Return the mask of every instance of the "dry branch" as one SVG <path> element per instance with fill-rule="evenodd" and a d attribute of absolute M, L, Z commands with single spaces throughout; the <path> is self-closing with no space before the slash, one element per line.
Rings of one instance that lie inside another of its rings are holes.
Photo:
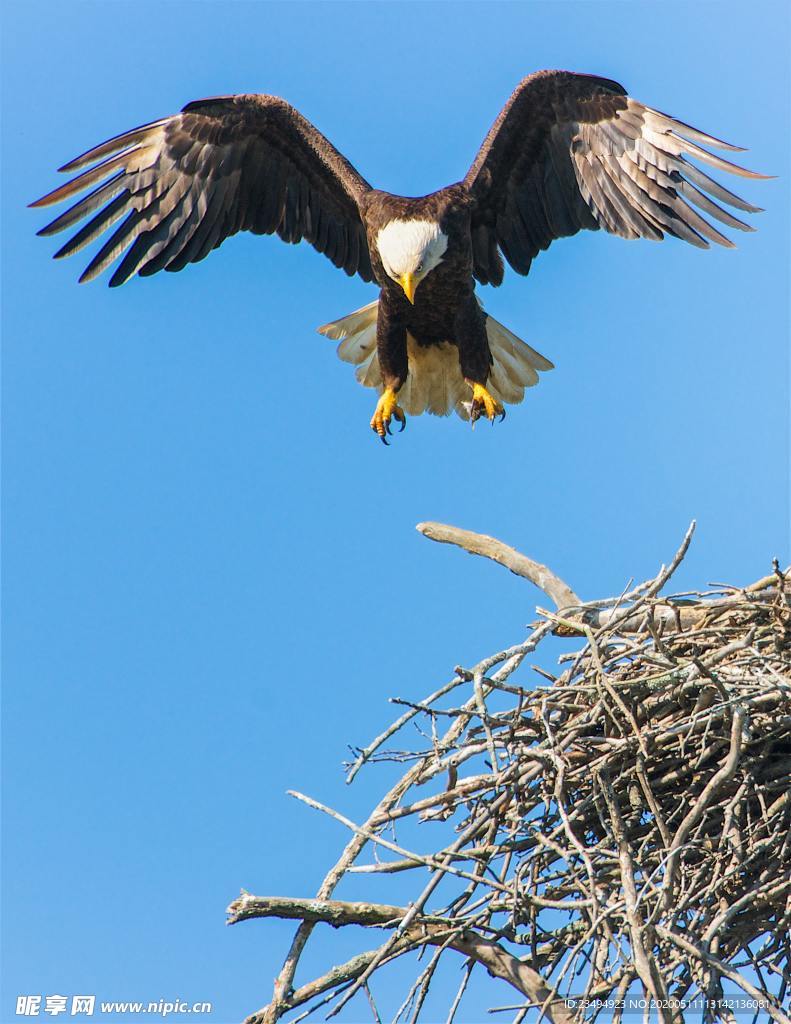
<path fill-rule="evenodd" d="M 274 917 L 326 923 L 336 927 L 347 925 L 399 929 L 399 937 L 393 948 L 398 947 L 399 954 L 424 945 L 438 945 L 453 949 L 486 967 L 490 975 L 506 981 L 532 1002 L 540 1004 L 551 998 L 551 993 L 540 974 L 511 954 L 498 943 L 484 938 L 473 930 L 460 928 L 442 916 L 422 915 L 405 930 L 402 925 L 410 913 L 410 908 L 379 904 L 292 898 L 260 898 L 244 892 L 228 908 L 228 924 L 252 918 Z M 358 980 L 373 958 L 367 953 L 364 961 L 357 958 L 346 970 L 344 980 Z M 562 1024 L 570 1024 L 573 1018 L 559 999 L 551 1009 L 550 1019 Z M 302 993 L 297 1003 L 293 995 L 290 1001 L 293 1009 L 314 995 Z"/>
<path fill-rule="evenodd" d="M 569 586 L 558 577 L 546 566 L 533 560 L 500 541 L 489 536 L 447 525 L 434 522 L 421 522 L 415 528 L 426 537 L 437 542 L 456 545 L 470 553 L 489 558 L 504 566 L 516 575 L 528 579 L 547 594 L 559 609 L 580 604 L 580 599 Z"/>
<path fill-rule="evenodd" d="M 255 897 L 245 893 L 229 907 L 229 923 L 270 916 L 301 922 L 269 1002 L 247 1024 L 272 1024 L 285 1015 L 296 1021 L 324 1009 L 331 1017 L 357 993 L 378 1022 L 376 978 L 392 962 L 430 945 L 432 953 L 417 973 L 399 1013 L 417 1021 L 442 959 L 459 953 L 468 962 L 447 1018 L 458 1014 L 475 968 L 505 982 L 525 1000 L 513 1008 L 516 1020 L 594 1021 L 609 1000 L 653 999 L 652 1019 L 671 1024 L 687 1019 L 682 1000 L 701 997 L 705 1022 L 733 1020 L 725 997 L 737 993 L 757 1002 L 776 1024 L 791 1024 L 787 1008 L 791 969 L 791 587 L 779 568 L 753 585 L 662 598 L 659 592 L 683 559 L 693 531 L 691 527 L 674 559 L 652 580 L 615 599 L 585 603 L 547 568 L 489 537 L 434 524 L 420 524 L 425 535 L 489 557 L 541 587 L 559 610 L 545 613 L 523 642 L 464 669 L 421 701 L 402 701 L 408 709 L 355 757 L 348 778 L 375 759 L 409 766 L 362 824 L 296 793 L 350 831 L 349 843 L 314 898 Z M 356 925 L 384 936 L 377 944 L 295 988 L 298 963 L 315 927 Z M 410 905 L 331 899 L 332 892 L 344 876 L 358 886 L 406 872 L 417 881 Z M 541 656 L 553 633 L 574 637 L 579 649 L 560 656 L 560 674 L 536 664 L 550 685 L 539 686 L 523 664 L 528 656 Z M 408 725 L 419 725 L 425 749 L 384 749 Z M 439 792 L 436 785 L 446 773 L 449 785 Z M 359 861 L 366 848 L 375 858 Z"/>

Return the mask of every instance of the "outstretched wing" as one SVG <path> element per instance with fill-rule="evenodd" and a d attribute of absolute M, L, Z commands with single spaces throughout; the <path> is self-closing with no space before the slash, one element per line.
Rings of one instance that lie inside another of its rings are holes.
<path fill-rule="evenodd" d="M 371 187 L 315 127 L 282 99 L 263 95 L 235 95 L 188 103 L 180 113 L 126 132 L 94 148 L 64 166 L 61 171 L 88 170 L 31 205 L 46 206 L 72 197 L 89 188 L 94 190 L 38 233 L 52 235 L 94 215 L 55 255 L 57 259 L 77 252 L 122 218 L 122 222 L 88 265 L 79 281 L 89 281 L 125 253 L 109 284 L 120 285 L 134 274 L 149 275 L 162 269 L 176 271 L 203 258 L 226 238 L 242 230 L 277 235 L 285 241 L 295 243 L 303 238 L 348 274 L 371 280 L 373 275 L 359 202 Z"/>
<path fill-rule="evenodd" d="M 527 275 L 533 258 L 556 238 L 572 235 L 581 229 L 603 229 L 629 239 L 641 237 L 659 240 L 669 233 L 704 249 L 711 241 L 733 248 L 733 244 L 705 218 L 712 218 L 733 229 L 753 230 L 713 200 L 751 213 L 760 211 L 711 179 L 685 157 L 690 156 L 714 168 L 750 178 L 763 178 L 707 151 L 703 145 L 734 151 L 739 149 L 633 100 L 618 83 L 602 78 L 563 71 L 541 71 L 522 80 L 490 130 L 464 182 L 477 201 L 473 221 L 474 274 L 481 283 L 501 284 L 504 270 L 498 247 L 516 272 Z"/>

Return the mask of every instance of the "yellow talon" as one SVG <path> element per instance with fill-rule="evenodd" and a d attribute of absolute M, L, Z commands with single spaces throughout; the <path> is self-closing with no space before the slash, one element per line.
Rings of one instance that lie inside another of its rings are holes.
<path fill-rule="evenodd" d="M 403 431 L 407 419 L 402 409 L 398 406 L 396 393 L 393 389 L 388 387 L 384 391 L 378 400 L 375 412 L 370 424 L 373 431 L 380 437 L 384 444 L 389 444 L 385 436 L 390 433 L 390 423 L 393 416 L 401 425 L 400 429 Z"/>
<path fill-rule="evenodd" d="M 480 383 L 469 381 L 473 390 L 473 396 L 471 406 L 470 417 L 473 424 L 483 413 L 489 421 L 493 422 L 496 415 L 502 420 L 505 416 L 505 410 L 502 404 L 490 394 L 488 390 Z"/>

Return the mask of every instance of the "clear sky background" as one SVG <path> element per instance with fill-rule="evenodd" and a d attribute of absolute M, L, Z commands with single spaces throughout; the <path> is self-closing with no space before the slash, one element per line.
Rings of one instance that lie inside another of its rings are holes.
<path fill-rule="evenodd" d="M 785 3 L 424 3 L 7 2 L 3 6 L 4 674 L 4 983 L 0 1019 L 11 1020 L 17 994 L 94 993 L 102 999 L 213 1001 L 212 1024 L 235 1022 L 267 1001 L 293 928 L 268 921 L 224 928 L 224 908 L 242 886 L 260 894 L 311 895 L 347 835 L 284 794 L 298 788 L 359 819 L 383 790 L 389 773 L 372 768 L 346 789 L 340 765 L 350 744 L 365 745 L 391 718 L 390 694 L 419 699 L 465 664 L 521 639 L 542 595 L 497 567 L 420 538 L 414 524 L 430 518 L 494 534 L 554 567 L 585 598 L 608 596 L 670 558 L 693 516 L 700 526 L 676 589 L 717 580 L 748 583 L 788 556 L 788 16 Z M 502 425 L 474 430 L 457 419 L 415 418 L 386 450 L 367 428 L 374 400 L 314 328 L 375 298 L 374 287 L 347 278 L 307 246 L 288 247 L 276 239 L 236 236 L 200 265 L 111 289 L 75 283 L 90 254 L 53 264 L 54 242 L 33 235 L 50 217 L 24 206 L 59 183 L 54 168 L 100 140 L 210 94 L 260 91 L 286 96 L 376 185 L 401 194 L 423 194 L 463 177 L 495 115 L 521 76 L 544 66 L 594 72 L 622 81 L 636 98 L 750 149 L 743 162 L 779 180 L 726 183 L 766 210 L 734 251 L 699 251 L 678 242 L 629 243 L 594 233 L 555 243 L 525 280 L 510 272 L 502 289 L 481 289 L 488 310 L 557 363 Z M 486 1006 L 511 1001 L 510 992 L 482 985 L 459 1014 L 463 1024 L 484 1019 Z M 367 941 L 333 934 L 324 955 L 342 958 Z M 403 995 L 394 979 L 379 990 L 386 1008 Z M 344 1019 L 368 1016 L 358 1002 Z"/>

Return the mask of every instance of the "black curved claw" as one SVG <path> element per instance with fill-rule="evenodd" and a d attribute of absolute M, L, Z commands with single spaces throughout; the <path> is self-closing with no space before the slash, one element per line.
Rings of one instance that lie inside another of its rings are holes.
<path fill-rule="evenodd" d="M 389 442 L 387 440 L 385 434 L 381 434 L 377 436 L 379 436 L 382 442 L 385 446 L 389 446 Z"/>
<path fill-rule="evenodd" d="M 399 432 L 403 432 L 405 428 L 406 424 L 406 417 L 404 416 L 399 420 L 400 424 L 400 427 Z"/>
<path fill-rule="evenodd" d="M 385 421 L 385 430 L 387 434 L 388 435 L 392 436 L 392 433 L 390 427 L 390 420 L 386 420 L 388 421 Z"/>
<path fill-rule="evenodd" d="M 506 410 L 504 406 L 503 406 L 501 414 L 498 421 L 503 422 L 506 417 Z"/>

